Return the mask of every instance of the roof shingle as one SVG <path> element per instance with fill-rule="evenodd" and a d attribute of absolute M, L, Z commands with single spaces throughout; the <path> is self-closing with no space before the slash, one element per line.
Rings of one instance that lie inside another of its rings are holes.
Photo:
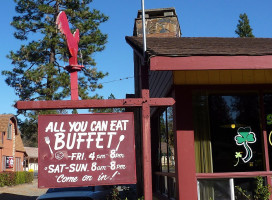
<path fill-rule="evenodd" d="M 7 132 L 8 128 L 8 125 L 11 119 L 16 117 L 13 116 L 15 115 L 9 114 L 3 114 L 1 115 L 0 116 L 0 132 Z"/>
<path fill-rule="evenodd" d="M 15 137 L 15 150 L 18 151 L 22 152 L 26 152 L 24 146 L 22 139 L 20 134 L 17 134 Z"/>
<path fill-rule="evenodd" d="M 16 117 L 14 115 L 10 114 L 4 114 L 0 115 L 0 133 L 3 132 L 8 132 L 8 126 L 11 120 L 12 121 L 14 122 L 15 130 L 15 149 L 16 151 L 25 152 L 25 151 L 22 139 L 21 138 L 20 131 L 18 130 Z M 2 137 L 0 137 L 0 147 L 3 147 L 2 142 Z"/>
<path fill-rule="evenodd" d="M 1 114 L 0 117 L 0 133 L 5 132 L 9 131 L 8 130 L 8 125 L 11 119 L 13 118 L 15 119 L 14 115 L 10 114 Z M 3 147 L 2 142 L 2 137 L 0 137 L 0 147 Z M 17 128 L 17 122 L 16 124 L 16 130 Z"/>
<path fill-rule="evenodd" d="M 182 57 L 193 56 L 243 56 L 241 55 L 249 56 L 253 56 L 272 55 L 272 38 L 228 38 L 206 37 L 181 37 L 179 38 L 147 38 L 147 50 L 148 56 L 178 56 Z M 142 37 L 130 37 L 126 36 L 126 41 L 137 51 L 141 54 L 143 50 L 142 45 L 143 41 Z"/>
<path fill-rule="evenodd" d="M 29 158 L 38 158 L 38 148 L 32 147 L 25 147 L 26 152 Z"/>

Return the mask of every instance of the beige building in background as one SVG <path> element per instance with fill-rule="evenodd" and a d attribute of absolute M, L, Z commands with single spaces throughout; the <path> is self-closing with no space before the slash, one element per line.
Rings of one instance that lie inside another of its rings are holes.
<path fill-rule="evenodd" d="M 31 168 L 34 172 L 34 173 L 38 171 L 38 148 L 32 147 L 25 147 L 26 153 L 27 155 L 25 159 L 25 166 L 24 166 L 26 171 L 29 171 Z"/>

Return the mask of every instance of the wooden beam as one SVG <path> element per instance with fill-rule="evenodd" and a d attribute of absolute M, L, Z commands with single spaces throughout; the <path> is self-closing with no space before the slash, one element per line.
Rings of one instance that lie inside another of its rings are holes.
<path fill-rule="evenodd" d="M 111 107 L 112 108 L 135 107 L 140 107 L 144 104 L 142 103 L 146 103 L 150 106 L 172 106 L 175 102 L 176 101 L 172 98 L 152 98 L 148 99 L 136 98 L 130 98 L 126 99 L 118 99 L 96 100 L 68 100 L 46 101 L 18 101 L 15 106 L 17 109 L 22 110 L 41 110 L 68 109 L 78 109 L 101 108 L 107 108 Z"/>
<path fill-rule="evenodd" d="M 272 69 L 272 55 L 267 55 L 265 56 L 200 56 L 180 57 L 176 57 L 156 56 L 150 58 L 150 70 L 189 70 L 224 70 L 247 69 Z"/>
<path fill-rule="evenodd" d="M 193 115 L 193 111 L 192 90 L 188 89 L 186 88 L 181 88 L 175 91 L 175 96 L 177 101 L 176 108 L 175 113 L 176 111 L 176 145 L 175 143 L 176 149 L 176 158 L 175 162 L 176 164 L 177 180 L 178 200 L 197 200 L 197 180 L 195 176 L 196 172 L 195 157 L 195 148 L 194 143 L 195 141 L 194 136 Z"/>
<path fill-rule="evenodd" d="M 255 171 L 257 172 L 252 171 L 250 172 L 234 172 L 218 173 L 196 173 L 197 180 L 198 179 L 212 179 L 229 178 L 250 178 L 260 176 L 272 176 L 272 172 L 270 171 Z"/>
<path fill-rule="evenodd" d="M 142 112 L 142 132 L 143 152 L 143 164 L 144 184 L 144 198 L 147 200 L 152 200 L 152 194 L 153 196 L 152 187 L 152 173 L 151 154 L 151 137 L 150 118 L 150 105 L 147 103 L 143 103 Z M 142 89 L 142 98 L 146 100 L 143 102 L 147 102 L 149 98 L 149 90 L 147 89 Z"/>
<path fill-rule="evenodd" d="M 74 71 L 70 72 L 70 80 L 71 96 L 71 100 L 76 100 L 80 99 L 78 97 L 78 73 L 77 71 Z"/>

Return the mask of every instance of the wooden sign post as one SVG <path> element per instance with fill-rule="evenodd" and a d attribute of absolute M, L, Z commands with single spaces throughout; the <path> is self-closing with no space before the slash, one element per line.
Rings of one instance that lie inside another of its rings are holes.
<path fill-rule="evenodd" d="M 176 101 L 172 98 L 150 98 L 149 93 L 147 68 L 144 68 L 142 75 L 142 87 L 141 98 L 114 99 L 102 100 L 78 100 L 77 79 L 77 71 L 80 71 L 83 66 L 79 66 L 77 63 L 77 54 L 79 37 L 79 33 L 77 30 L 73 36 L 70 32 L 69 25 L 65 13 L 61 12 L 57 20 L 57 24 L 62 33 L 66 34 L 68 48 L 69 48 L 70 55 L 68 71 L 71 73 L 76 71 L 76 75 L 71 75 L 71 100 L 45 101 L 18 101 L 15 106 L 17 109 L 24 110 L 43 110 L 74 109 L 106 108 L 142 107 L 142 133 L 143 155 L 144 193 L 145 200 L 152 200 L 152 181 L 151 158 L 151 144 L 150 121 L 150 107 L 155 106 L 155 107 L 162 106 L 172 106 Z M 54 154 L 54 158 L 58 156 L 53 153 L 58 149 L 55 149 L 59 146 L 54 146 L 54 149 L 50 150 L 49 145 L 49 141 L 43 130 L 49 125 L 49 120 L 44 124 L 38 125 L 43 127 L 40 135 L 41 139 L 39 140 L 44 140 L 42 148 L 49 148 L 48 154 Z M 56 163 L 49 169 L 49 165 L 45 166 L 42 170 L 52 170 L 54 172 Z M 65 164 L 64 168 L 69 167 L 64 170 L 71 170 L 71 163 Z M 90 182 L 87 184 L 92 185 L 97 184 L 97 182 Z M 115 184 L 115 182 L 106 182 L 106 184 Z M 113 173 L 108 177 L 115 177 Z M 118 133 L 120 139 L 122 133 Z M 64 186 L 68 186 L 71 184 L 65 184 Z M 75 116 L 79 117 L 82 115 L 77 115 Z M 43 160 L 43 158 L 39 158 L 39 160 Z M 73 155 L 69 153 L 68 156 Z M 132 181 L 134 176 L 132 174 Z"/>
<path fill-rule="evenodd" d="M 102 108 L 115 108 L 138 107 L 142 107 L 142 118 L 143 154 L 143 161 L 144 183 L 144 188 L 145 196 L 144 194 L 146 200 L 152 200 L 152 181 L 151 158 L 151 148 L 150 119 L 150 107 L 155 106 L 172 106 L 176 101 L 172 98 L 149 98 L 149 90 L 142 90 L 142 98 L 113 99 L 101 100 L 63 100 L 53 101 L 18 101 L 15 106 L 17 109 L 24 110 L 41 110 L 72 109 L 79 109 Z"/>

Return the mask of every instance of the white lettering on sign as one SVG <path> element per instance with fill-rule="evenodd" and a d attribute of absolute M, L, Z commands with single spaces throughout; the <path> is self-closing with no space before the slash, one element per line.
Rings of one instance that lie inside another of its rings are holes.
<path fill-rule="evenodd" d="M 134 147 L 133 126 L 133 122 L 131 122 L 132 114 L 126 119 L 122 113 L 120 119 L 118 115 L 106 115 L 104 114 L 98 117 L 93 117 L 93 115 L 73 115 L 62 118 L 62 115 L 57 115 L 47 116 L 46 120 L 42 115 L 40 120 L 43 124 L 38 128 L 42 135 L 38 141 L 42 147 L 40 153 L 42 163 L 40 171 L 40 175 L 46 183 L 39 186 L 66 187 L 75 186 L 113 184 L 128 180 L 136 181 L 134 163 L 135 162 Z M 135 177 L 130 178 L 130 174 Z"/>
<path fill-rule="evenodd" d="M 107 131 L 108 123 L 108 121 L 93 121 L 90 126 L 90 130 L 93 131 Z"/>
<path fill-rule="evenodd" d="M 88 164 L 86 163 L 84 164 L 71 164 L 67 166 L 66 164 L 49 165 L 47 169 L 48 169 L 48 173 L 62 173 L 66 170 L 68 170 L 70 172 L 86 172 L 88 167 Z"/>
<path fill-rule="evenodd" d="M 75 157 L 75 160 L 84 160 L 84 153 L 72 153 L 72 156 L 67 156 L 70 158 L 72 159 L 70 160 L 74 160 Z"/>
<path fill-rule="evenodd" d="M 95 141 L 95 144 L 97 149 L 101 149 L 105 147 L 104 140 L 105 137 L 109 137 L 108 138 L 107 148 L 111 148 L 112 140 L 113 136 L 115 136 L 118 134 L 115 132 L 93 132 L 83 133 L 79 132 L 81 133 L 67 133 L 69 134 L 61 133 L 55 133 L 55 142 L 54 149 L 56 150 L 60 150 L 64 148 L 65 147 L 68 149 L 74 149 L 75 144 L 76 145 L 76 149 L 80 149 L 82 147 L 81 143 L 87 143 L 85 144 L 88 149 L 91 147 L 91 143 Z M 96 137 L 95 139 L 91 137 Z"/>
<path fill-rule="evenodd" d="M 103 141 L 103 138 L 101 138 L 101 135 L 106 135 L 106 133 L 104 132 L 98 132 L 98 137 L 96 139 L 96 148 L 102 148 L 104 147 L 100 145 L 100 142 Z"/>
<path fill-rule="evenodd" d="M 78 172 L 87 171 L 87 168 L 88 164 L 70 164 L 70 167 L 69 172 Z"/>
<path fill-rule="evenodd" d="M 96 159 L 95 158 L 95 152 L 93 152 L 89 154 L 89 158 L 92 160 Z"/>
<path fill-rule="evenodd" d="M 126 165 L 118 164 L 117 166 L 116 164 L 116 169 L 126 169 Z"/>
<path fill-rule="evenodd" d="M 107 134 L 109 135 L 109 139 L 108 143 L 107 148 L 110 148 L 111 147 L 112 137 L 114 135 L 116 135 L 116 132 L 108 132 Z"/>
<path fill-rule="evenodd" d="M 112 120 L 110 124 L 110 130 L 113 131 L 121 131 L 126 130 L 127 126 L 127 122 L 128 124 L 129 120 Z"/>
<path fill-rule="evenodd" d="M 124 158 L 125 157 L 124 154 L 115 153 L 117 152 L 115 150 L 111 150 L 110 157 L 111 158 Z"/>
<path fill-rule="evenodd" d="M 91 171 L 97 171 L 106 170 L 107 168 L 107 166 L 98 166 L 96 162 L 93 162 L 91 166 Z"/>
<path fill-rule="evenodd" d="M 54 149 L 56 150 L 59 150 L 63 148 L 64 148 L 65 144 L 65 142 L 63 140 L 65 136 L 65 134 L 63 133 L 55 133 L 55 138 L 56 136 L 55 143 Z M 70 141 L 70 135 L 68 132 L 68 138 L 69 138 L 68 140 Z M 60 147 L 59 145 L 60 143 Z M 68 150 L 68 147 L 67 148 Z"/>
<path fill-rule="evenodd" d="M 57 165 L 56 166 L 54 165 L 49 165 L 49 166 L 48 169 L 49 167 L 48 173 L 62 173 L 64 169 L 64 167 L 67 165 L 65 164 L 61 164 Z"/>
<path fill-rule="evenodd" d="M 63 129 L 64 122 L 61 122 L 59 129 L 58 126 L 58 122 L 53 123 L 55 122 L 49 122 L 48 126 L 46 127 L 45 132 L 49 132 L 47 131 L 52 132 L 63 132 L 67 131 Z"/>
<path fill-rule="evenodd" d="M 96 157 L 96 161 L 98 159 L 105 159 L 107 154 L 103 154 L 99 155 L 99 153 Z"/>
<path fill-rule="evenodd" d="M 86 121 L 87 122 L 81 121 L 83 122 L 69 122 L 70 130 L 69 132 L 85 132 L 87 128 L 88 122 Z"/>
<path fill-rule="evenodd" d="M 58 183 L 73 182 L 77 182 L 78 181 L 78 177 L 77 176 L 75 177 L 70 177 L 63 175 L 65 174 L 60 174 L 62 175 L 58 176 L 57 181 Z"/>
<path fill-rule="evenodd" d="M 102 173 L 99 175 L 97 180 L 100 181 L 106 180 L 110 178 L 110 176 L 106 175 L 105 175 Z"/>
<path fill-rule="evenodd" d="M 93 177 L 88 175 L 84 175 L 82 178 L 82 181 L 92 181 Z"/>
<path fill-rule="evenodd" d="M 90 148 L 90 143 L 94 141 L 95 140 L 91 137 L 96 135 L 96 132 L 89 132 L 88 135 L 88 137 L 86 141 L 87 141 L 87 148 Z"/>
<path fill-rule="evenodd" d="M 78 133 L 77 145 L 77 149 L 80 149 L 80 145 L 82 141 L 83 142 L 86 140 L 81 138 L 83 137 L 81 136 L 85 136 L 88 134 L 86 133 Z"/>

